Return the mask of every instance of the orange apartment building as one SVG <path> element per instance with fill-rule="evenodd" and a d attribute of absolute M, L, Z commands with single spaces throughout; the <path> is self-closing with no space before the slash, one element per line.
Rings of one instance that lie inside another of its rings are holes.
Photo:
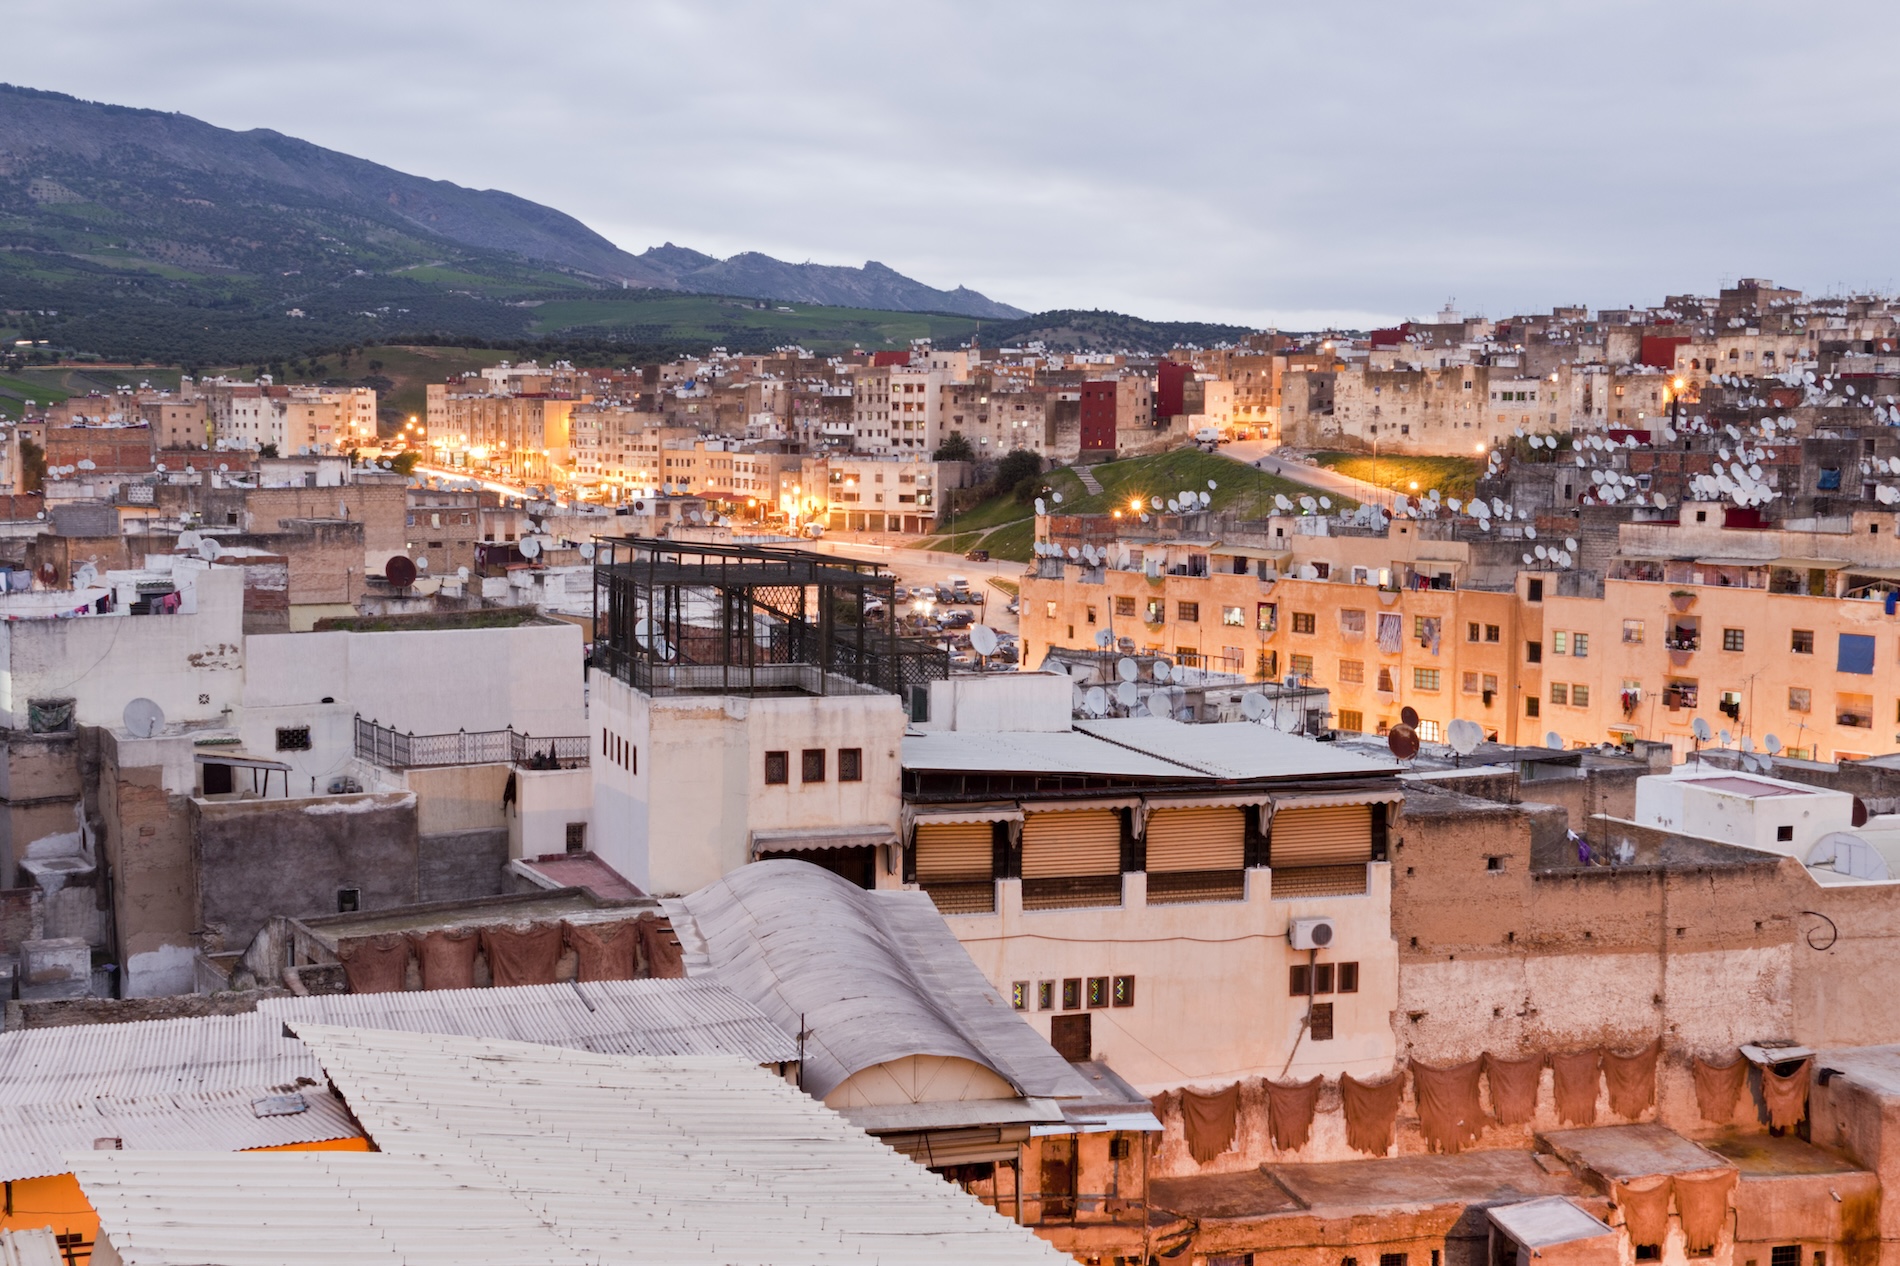
<path fill-rule="evenodd" d="M 1295 677 L 1330 690 L 1333 728 L 1383 734 L 1409 705 L 1418 711 L 1422 738 L 1441 741 L 1451 719 L 1470 719 L 1501 742 L 1543 746 L 1553 734 L 1566 747 L 1656 739 L 1690 752 L 1695 720 L 1760 746 L 1772 734 L 1790 757 L 1830 761 L 1889 750 L 1900 738 L 1900 618 L 1888 604 L 1900 581 L 1900 544 L 1893 514 L 1858 513 L 1826 532 L 1748 531 L 1672 523 L 1621 524 L 1617 546 L 1595 572 L 1532 569 L 1519 562 L 1526 540 L 1467 539 L 1464 524 L 1400 519 L 1378 532 L 1293 516 L 1246 524 L 1185 522 L 1181 535 L 1161 543 L 1125 537 L 1105 549 L 1111 565 L 1040 559 L 1022 581 L 1024 662 L 1035 665 L 1050 646 L 1093 648 L 1105 628 L 1119 645 L 1254 679 Z M 1058 519 L 1055 540 L 1100 540 L 1105 520 Z"/>

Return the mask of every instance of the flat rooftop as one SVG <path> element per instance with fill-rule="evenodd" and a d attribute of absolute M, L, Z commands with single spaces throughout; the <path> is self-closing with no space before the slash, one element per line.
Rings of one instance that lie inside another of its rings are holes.
<path fill-rule="evenodd" d="M 1729 1167 L 1729 1162 L 1722 1156 L 1659 1124 L 1643 1123 L 1546 1132 L 1538 1137 L 1561 1159 L 1612 1180 L 1663 1174 L 1690 1173 Z"/>
<path fill-rule="evenodd" d="M 1845 1174 L 1863 1172 L 1859 1167 L 1794 1136 L 1774 1137 L 1764 1133 L 1759 1134 L 1730 1131 L 1714 1138 L 1701 1140 L 1703 1146 L 1734 1164 L 1743 1179 L 1807 1175 Z"/>
<path fill-rule="evenodd" d="M 1195 1220 L 1247 1219 L 1312 1212 L 1325 1214 L 1385 1207 L 1421 1207 L 1452 1204 L 1501 1203 L 1547 1196 L 1585 1195 L 1579 1180 L 1563 1165 L 1546 1170 L 1529 1150 L 1483 1150 L 1451 1155 L 1424 1154 L 1315 1164 L 1266 1164 L 1254 1170 L 1151 1181 L 1150 1204 Z"/>

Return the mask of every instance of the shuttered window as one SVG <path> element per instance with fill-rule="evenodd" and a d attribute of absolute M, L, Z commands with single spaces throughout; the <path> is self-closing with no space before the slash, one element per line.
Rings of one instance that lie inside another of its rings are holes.
<path fill-rule="evenodd" d="M 992 825 L 987 822 L 945 824 L 919 823 L 916 828 L 916 874 L 919 882 L 928 883 L 934 880 L 991 878 L 993 862 Z"/>
<path fill-rule="evenodd" d="M 1152 812 L 1147 821 L 1147 871 L 1152 872 L 1239 870 L 1245 865 L 1245 816 L 1239 807 L 1207 807 L 1188 809 L 1162 809 Z"/>
<path fill-rule="evenodd" d="M 1026 879 L 1119 874 L 1121 859 L 1121 817 L 1115 810 L 1078 810 L 1065 812 L 1030 814 L 1024 825 L 1022 841 L 1022 876 Z"/>
<path fill-rule="evenodd" d="M 1372 806 L 1362 804 L 1275 811 L 1270 822 L 1270 861 L 1273 868 L 1364 864 L 1372 859 Z"/>

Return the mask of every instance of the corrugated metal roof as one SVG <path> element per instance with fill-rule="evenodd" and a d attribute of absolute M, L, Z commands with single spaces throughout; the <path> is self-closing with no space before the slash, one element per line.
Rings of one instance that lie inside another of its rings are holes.
<path fill-rule="evenodd" d="M 688 897 L 664 902 L 685 952 L 688 975 L 707 973 L 767 1014 L 784 1032 L 798 1033 L 801 1017 L 809 1034 L 803 1067 L 805 1088 L 820 1099 L 861 1069 L 915 1055 L 956 1056 L 989 1067 L 1026 1096 L 1065 1099 L 1087 1096 L 1089 1089 L 1056 1052 L 1009 1007 L 958 943 L 925 892 L 867 891 L 806 862 L 770 860 L 747 865 Z"/>
<path fill-rule="evenodd" d="M 343 1261 L 455 1266 L 518 1266 L 522 1263 L 848 1263 L 1060 1266 L 1068 1257 L 742 1058 L 609 1056 L 492 1040 L 297 1026 L 382 1151 L 372 1154 L 177 1154 L 102 1152 L 75 1157 L 75 1171 L 102 1221 L 102 1235 L 128 1266 L 286 1266 Z"/>
<path fill-rule="evenodd" d="M 48 1227 L 16 1230 L 0 1230 L 0 1266 L 65 1266 L 66 1259 L 60 1251 L 53 1231 Z"/>
<path fill-rule="evenodd" d="M 982 772 L 1036 772 L 1048 774 L 1086 774 L 1176 781 L 1205 776 L 1205 772 L 1171 760 L 1102 742 L 1080 731 L 1042 733 L 1002 731 L 948 731 L 904 736 L 901 756 L 905 768 L 916 770 Z"/>
<path fill-rule="evenodd" d="M 305 1111 L 259 1117 L 253 1103 L 263 1091 L 239 1090 L 202 1094 L 158 1094 L 128 1099 L 99 1098 L 87 1102 L 20 1104 L 0 1107 L 0 1180 L 13 1181 L 71 1172 L 70 1153 L 93 1149 L 99 1139 L 117 1138 L 126 1150 L 238 1150 L 361 1137 L 361 1132 L 325 1087 L 307 1087 L 302 1095 Z"/>
<path fill-rule="evenodd" d="M 498 1038 L 622 1055 L 737 1055 L 759 1064 L 796 1061 L 798 1044 L 753 1005 L 711 980 L 639 980 L 489 989 L 316 996 L 272 999 L 259 1003 L 258 1012 L 275 1022 L 302 1021 L 366 1028 Z"/>
<path fill-rule="evenodd" d="M 1302 736 L 1283 733 L 1262 725 L 1238 723 L 1186 724 L 1162 718 L 1126 718 L 1076 721 L 1077 730 L 1133 752 L 1162 757 L 1211 777 L 1222 779 L 1259 778 L 1298 778 L 1351 775 L 1392 775 L 1398 771 L 1394 762 L 1371 758 Z"/>
<path fill-rule="evenodd" d="M 52 1027 L 0 1033 L 0 1105 L 84 1101 L 97 1097 L 132 1099 L 156 1095 L 211 1093 L 236 1089 L 257 1090 L 322 1077 L 314 1058 L 298 1042 L 281 1034 L 281 1027 L 250 1014 L 112 1024 Z"/>

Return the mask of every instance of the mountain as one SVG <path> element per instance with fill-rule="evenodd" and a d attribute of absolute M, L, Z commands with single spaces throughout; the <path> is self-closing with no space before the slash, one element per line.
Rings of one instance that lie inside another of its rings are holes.
<path fill-rule="evenodd" d="M 1008 322 L 985 323 L 980 336 L 987 346 L 1019 346 L 1039 341 L 1052 351 L 1079 352 L 1164 352 L 1181 345 L 1208 347 L 1235 342 L 1254 331 L 1247 327 L 1197 322 L 1155 322 L 1111 311 L 1051 310 Z"/>
<path fill-rule="evenodd" d="M 87 102 L 65 95 L 0 84 L 0 308 L 60 311 L 65 336 L 83 334 L 114 354 L 131 352 L 126 329 L 152 319 L 173 329 L 167 345 L 207 344 L 235 335 L 281 347 L 287 338 L 362 337 L 365 326 L 502 338 L 529 332 L 523 303 L 578 291 L 633 287 L 995 318 L 1022 315 L 969 290 L 937 290 L 874 263 L 858 269 L 783 262 L 751 253 L 723 261 L 669 244 L 634 256 L 570 216 L 514 195 L 417 177 L 268 130 L 231 131 L 179 114 Z M 240 314 L 256 328 L 237 329 Z"/>

